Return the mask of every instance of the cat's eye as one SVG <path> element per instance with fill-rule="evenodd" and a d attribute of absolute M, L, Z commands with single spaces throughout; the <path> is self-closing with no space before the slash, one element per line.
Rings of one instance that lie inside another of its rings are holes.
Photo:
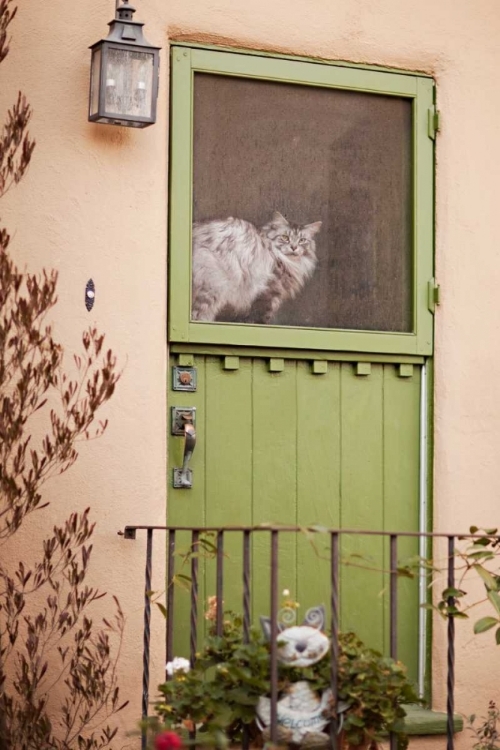
<path fill-rule="evenodd" d="M 307 239 L 305 238 L 300 238 L 299 240 L 299 244 L 302 245 L 306 244 L 307 243 Z"/>
<path fill-rule="evenodd" d="M 280 238 L 282 242 L 288 243 L 289 241 L 289 236 L 287 235 L 281 235 Z"/>

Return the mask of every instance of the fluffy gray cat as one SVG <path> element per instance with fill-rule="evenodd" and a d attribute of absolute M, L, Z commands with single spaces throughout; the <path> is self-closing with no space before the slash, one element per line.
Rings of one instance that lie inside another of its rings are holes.
<path fill-rule="evenodd" d="M 269 323 L 285 300 L 296 296 L 313 273 L 317 263 L 315 237 L 321 226 L 321 221 L 303 225 L 291 224 L 277 210 L 269 223 L 259 229 L 247 221 L 230 217 L 223 220 L 211 220 L 193 223 L 192 286 L 192 320 L 205 321 L 214 321 L 223 309 L 240 316 L 249 312 L 254 302 L 259 301 L 258 320 L 247 318 L 247 322 L 260 322 Z"/>

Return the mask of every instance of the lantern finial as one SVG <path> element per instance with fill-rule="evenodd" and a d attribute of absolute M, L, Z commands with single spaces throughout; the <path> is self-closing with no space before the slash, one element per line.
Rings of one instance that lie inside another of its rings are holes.
<path fill-rule="evenodd" d="M 128 0 L 122 0 L 122 4 L 120 5 L 117 4 L 116 11 L 116 20 L 132 20 L 134 14 L 136 10 L 133 6 L 129 4 Z"/>

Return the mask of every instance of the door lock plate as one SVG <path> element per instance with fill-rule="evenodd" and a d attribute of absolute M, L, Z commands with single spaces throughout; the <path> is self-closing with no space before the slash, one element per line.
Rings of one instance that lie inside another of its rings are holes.
<path fill-rule="evenodd" d="M 197 387 L 197 372 L 195 367 L 174 366 L 172 369 L 172 389 L 176 391 L 195 392 Z"/>
<path fill-rule="evenodd" d="M 184 436 L 186 422 L 196 427 L 196 407 L 183 407 L 173 406 L 171 409 L 171 434 L 175 436 Z"/>

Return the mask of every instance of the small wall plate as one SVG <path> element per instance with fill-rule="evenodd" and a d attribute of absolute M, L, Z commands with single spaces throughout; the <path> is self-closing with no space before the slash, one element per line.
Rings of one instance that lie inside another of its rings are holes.
<path fill-rule="evenodd" d="M 174 366 L 172 369 L 172 389 L 176 391 L 195 392 L 197 388 L 197 371 L 195 367 Z"/>

